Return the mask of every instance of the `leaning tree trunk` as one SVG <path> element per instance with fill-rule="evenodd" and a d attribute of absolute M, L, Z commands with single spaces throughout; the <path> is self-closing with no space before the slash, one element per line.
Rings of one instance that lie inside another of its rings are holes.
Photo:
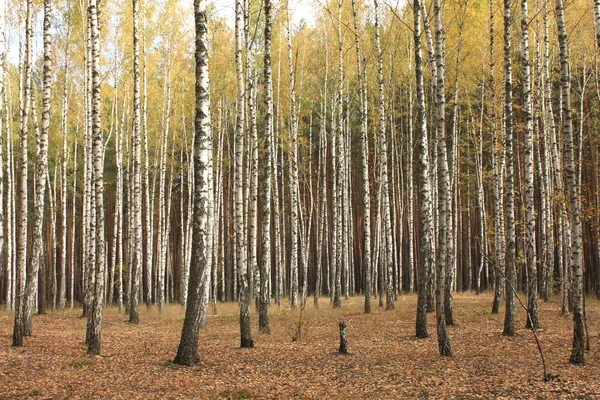
<path fill-rule="evenodd" d="M 193 365 L 199 361 L 198 352 L 198 343 L 199 321 L 203 290 L 207 290 L 206 285 L 207 270 L 211 269 L 211 258 L 208 233 L 208 215 L 212 207 L 212 195 L 209 191 L 209 180 L 212 179 L 207 167 L 212 157 L 209 78 L 208 63 L 208 38 L 205 0 L 194 0 L 194 6 L 196 37 L 195 59 L 196 65 L 196 103 L 194 151 L 194 168 L 195 186 L 192 237 L 192 252 L 187 304 L 184 322 L 178 350 L 174 363 L 182 365 Z"/>
<path fill-rule="evenodd" d="M 421 46 L 421 27 L 420 16 L 422 4 L 420 0 L 414 0 L 414 26 L 415 62 L 417 97 L 417 111 L 416 130 L 417 146 L 416 153 L 418 162 L 417 167 L 420 183 L 420 187 L 418 192 L 420 203 L 420 209 L 422 225 L 420 229 L 419 245 L 420 249 L 418 293 L 416 329 L 416 335 L 419 339 L 428 337 L 427 326 L 427 272 L 433 262 L 434 257 L 431 237 L 433 229 L 430 174 L 429 173 L 429 156 L 425 109 L 425 99 L 423 77 L 423 64 Z"/>
<path fill-rule="evenodd" d="M 556 13 L 560 54 L 561 90 L 565 160 L 565 183 L 568 187 L 570 206 L 571 232 L 571 261 L 573 300 L 573 344 L 570 362 L 574 364 L 584 364 L 584 343 L 582 273 L 582 241 L 580 213 L 580 203 L 578 199 L 578 189 L 575 166 L 574 154 L 572 117 L 570 99 L 570 78 L 569 63 L 567 51 L 567 36 L 565 23 L 563 1 L 556 0 Z"/>
<path fill-rule="evenodd" d="M 12 346 L 23 346 L 24 322 L 24 316 L 23 312 L 25 296 L 25 278 L 27 257 L 26 253 L 27 247 L 27 204 L 28 148 L 28 120 L 31 97 L 31 86 L 32 42 L 32 0 L 28 0 L 27 4 L 25 56 L 22 93 L 22 104 L 20 126 L 20 165 L 19 188 L 19 204 L 17 246 L 15 301 L 15 314 Z"/>
<path fill-rule="evenodd" d="M 531 95 L 532 85 L 531 86 L 529 51 L 529 38 L 528 31 L 529 27 L 528 14 L 528 7 L 527 0 L 521 0 L 522 18 L 521 17 L 522 40 L 521 47 L 522 51 L 523 75 L 522 80 L 523 88 L 525 121 L 524 128 L 524 163 L 525 185 L 525 201 L 526 205 L 525 216 L 526 244 L 527 271 L 528 291 L 528 312 L 526 328 L 538 329 L 537 295 L 538 287 L 536 248 L 537 250 L 535 235 L 536 230 L 534 192 L 533 161 L 533 136 Z"/>

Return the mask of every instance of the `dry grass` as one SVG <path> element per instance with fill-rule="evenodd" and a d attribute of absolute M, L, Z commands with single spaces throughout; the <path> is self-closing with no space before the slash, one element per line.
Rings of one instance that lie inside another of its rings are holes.
<path fill-rule="evenodd" d="M 454 357 L 441 359 L 438 354 L 433 314 L 429 318 L 430 339 L 418 340 L 414 337 L 416 296 L 402 296 L 396 302 L 396 310 L 385 311 L 375 306 L 372 315 L 362 314 L 363 298 L 350 298 L 337 310 L 330 308 L 328 299 L 322 299 L 320 310 L 314 310 L 311 301 L 304 312 L 305 335 L 302 341 L 292 342 L 299 311 L 274 306 L 270 308 L 272 335 L 266 336 L 254 332 L 255 349 L 240 349 L 237 304 L 219 304 L 218 316 L 210 316 L 207 330 L 202 332 L 199 350 L 201 363 L 195 367 L 179 367 L 170 363 L 176 353 L 184 312 L 179 306 L 168 306 L 160 316 L 155 310 L 142 310 L 140 325 L 129 325 L 126 317 L 114 309 L 105 309 L 101 357 L 87 357 L 84 344 L 85 324 L 78 311 L 35 316 L 34 335 L 26 340 L 23 348 L 10 347 L 13 313 L 0 312 L 0 398 L 332 398 L 600 398 L 600 359 L 598 355 L 600 323 L 600 302 L 588 299 L 588 317 L 592 351 L 586 355 L 586 366 L 573 366 L 568 363 L 572 337 L 572 319 L 561 316 L 559 299 L 540 304 L 540 338 L 550 372 L 560 376 L 553 382 L 544 382 L 538 353 L 530 332 L 524 329 L 525 317 L 523 310 L 517 310 L 517 335 L 512 338 L 502 337 L 503 315 L 490 315 L 491 295 L 458 294 L 455 298 L 456 327 L 450 329 Z M 349 356 L 337 355 L 339 319 L 348 324 Z M 257 326 L 257 314 L 253 313 L 253 327 Z"/>

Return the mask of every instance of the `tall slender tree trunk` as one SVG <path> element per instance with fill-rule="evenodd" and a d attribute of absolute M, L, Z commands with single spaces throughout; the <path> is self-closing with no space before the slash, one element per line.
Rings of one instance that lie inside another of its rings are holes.
<path fill-rule="evenodd" d="M 386 131 L 385 102 L 383 72 L 383 59 L 380 41 L 380 31 L 379 20 L 378 1 L 375 0 L 375 25 L 376 45 L 378 61 L 378 73 L 379 99 L 378 106 L 380 155 L 379 160 L 381 194 L 382 198 L 382 213 L 383 221 L 384 251 L 382 255 L 383 270 L 386 275 L 386 310 L 390 310 L 394 309 L 393 258 L 392 252 L 393 246 L 390 210 L 390 197 L 388 177 L 388 151 Z"/>
<path fill-rule="evenodd" d="M 238 95 L 236 124 L 235 131 L 235 220 L 234 224 L 237 271 L 240 287 L 239 297 L 240 317 L 240 347 L 253 347 L 253 342 L 251 334 L 249 304 L 251 300 L 246 261 L 246 253 L 244 245 L 244 233 L 243 216 L 244 212 L 243 185 L 243 144 L 245 135 L 244 128 L 245 100 L 245 89 L 242 60 L 243 26 L 243 13 L 241 0 L 236 0 L 236 16 L 235 31 L 236 49 L 235 53 Z"/>
<path fill-rule="evenodd" d="M 260 281 L 259 314 L 259 331 L 262 333 L 270 333 L 268 310 L 269 302 L 270 298 L 268 290 L 269 275 L 268 272 L 271 268 L 271 201 L 272 193 L 271 186 L 272 156 L 273 148 L 272 150 L 273 108 L 273 94 L 271 56 L 272 14 L 271 0 L 265 0 L 264 6 L 265 16 L 265 32 L 264 76 L 265 94 L 264 98 L 265 108 L 264 155 L 264 180 L 263 197 L 261 202 L 262 208 L 261 248 Z"/>
<path fill-rule="evenodd" d="M 525 200 L 526 206 L 525 215 L 526 245 L 528 293 L 528 315 L 526 327 L 536 329 L 538 328 L 537 296 L 538 291 L 538 287 L 536 247 L 536 230 L 534 194 L 533 151 L 533 128 L 532 124 L 533 120 L 531 98 L 532 89 L 530 71 L 529 48 L 529 36 L 528 31 L 529 27 L 528 8 L 527 0 L 521 0 L 522 17 L 521 19 L 522 41 L 521 46 L 522 54 L 524 109 L 525 118 L 524 131 L 524 164 L 525 186 Z"/>
<path fill-rule="evenodd" d="M 162 313 L 165 303 L 169 301 L 164 292 L 169 284 L 164 280 L 167 272 L 167 260 L 168 244 L 169 236 L 166 234 L 169 221 L 167 213 L 168 203 L 168 198 L 165 193 L 167 184 L 167 164 L 168 150 L 167 148 L 170 129 L 171 97 L 170 74 L 170 68 L 168 65 L 168 60 L 166 60 L 165 75 L 166 76 L 164 89 L 165 95 L 164 124 L 161 143 L 160 174 L 159 191 L 158 195 L 159 199 L 159 221 L 157 247 L 158 254 L 157 279 L 157 300 L 159 309 Z"/>
<path fill-rule="evenodd" d="M 92 123 L 93 145 L 94 191 L 96 228 L 95 235 L 95 250 L 96 256 L 93 307 L 91 311 L 91 321 L 88 317 L 88 323 L 91 323 L 91 335 L 88 344 L 88 355 L 100 355 L 101 345 L 102 311 L 103 306 L 105 253 L 104 236 L 104 189 L 103 166 L 103 136 L 101 128 L 100 65 L 99 25 L 97 4 L 96 0 L 90 0 L 88 10 L 90 22 L 92 44 L 91 48 L 92 56 Z"/>
<path fill-rule="evenodd" d="M 570 203 L 571 234 L 571 264 L 573 299 L 573 345 L 570 360 L 572 364 L 584 364 L 584 338 L 583 315 L 582 252 L 582 239 L 580 213 L 580 203 L 578 197 L 579 192 L 577 182 L 575 166 L 575 153 L 573 143 L 573 129 L 570 96 L 570 77 L 566 30 L 563 1 L 556 0 L 556 15 L 560 53 L 561 92 L 563 119 L 563 126 L 565 161 L 565 182 L 568 187 L 568 191 Z"/>
<path fill-rule="evenodd" d="M 328 67 L 328 48 L 326 38 L 323 38 L 325 54 L 325 69 L 323 82 L 322 109 L 320 120 L 319 135 L 319 177 L 318 181 L 319 199 L 319 207 L 317 232 L 315 280 L 314 307 L 319 309 L 319 300 L 322 290 L 322 283 L 324 251 L 324 241 L 326 244 L 326 215 L 327 211 L 325 197 L 327 183 L 326 182 L 327 171 L 326 170 L 327 140 L 326 136 L 327 106 L 327 89 Z"/>
<path fill-rule="evenodd" d="M 368 127 L 367 123 L 366 110 L 367 96 L 366 87 L 362 72 L 362 57 L 360 43 L 359 39 L 356 0 L 352 0 L 352 8 L 353 14 L 358 78 L 359 90 L 360 110 L 359 114 L 361 123 L 360 128 L 360 132 L 362 171 L 363 201 L 364 224 L 363 243 L 363 251 L 364 287 L 365 300 L 364 313 L 371 313 L 371 239 L 370 194 L 369 171 L 368 140 L 367 131 Z M 324 128 L 320 135 L 325 135 Z M 324 169 L 324 164 L 319 167 Z"/>
<path fill-rule="evenodd" d="M 437 167 L 437 173 L 439 217 L 436 269 L 436 314 L 438 345 L 441 356 L 450 356 L 452 352 L 446 326 L 446 319 L 444 307 L 445 285 L 446 274 L 449 267 L 448 246 L 448 233 L 451 221 L 449 190 L 450 186 L 447 157 L 445 127 L 445 107 L 446 103 L 445 96 L 445 34 L 442 19 L 441 4 L 439 0 L 434 0 L 435 36 L 435 57 L 437 73 L 436 94 L 436 109 Z"/>
<path fill-rule="evenodd" d="M 342 141 L 343 120 L 343 92 L 344 84 L 343 55 L 342 20 L 341 22 L 343 0 L 338 0 L 337 26 L 338 46 L 338 72 L 339 74 L 337 100 L 337 121 L 335 129 L 333 129 L 333 135 L 332 148 L 335 154 L 335 161 L 333 195 L 333 234 L 332 239 L 333 243 L 332 250 L 332 261 L 333 269 L 331 274 L 333 286 L 333 307 L 337 308 L 341 307 L 341 254 L 340 241 L 342 233 L 339 228 L 339 222 L 341 222 L 342 216 L 340 204 L 342 199 L 341 186 L 342 188 L 341 169 L 341 154 L 337 154 L 335 140 Z M 334 117 L 332 112 L 332 119 Z"/>
<path fill-rule="evenodd" d="M 14 180 L 13 173 L 14 165 L 12 151 L 11 128 L 11 118 L 9 118 L 11 108 L 8 99 L 9 86 L 3 84 L 1 93 L 2 99 L 2 107 L 0 109 L 4 114 L 4 119 L 1 123 L 5 125 L 6 147 L 6 161 L 7 163 L 6 176 L 7 191 L 6 196 L 6 239 L 7 249 L 6 264 L 7 274 L 6 281 L 7 285 L 6 290 L 7 295 L 6 300 L 6 311 L 12 311 L 14 307 L 15 274 L 16 276 L 14 257 L 14 239 L 15 221 L 17 217 L 13 206 Z M 0 77 L 0 81 L 4 83 L 8 81 L 7 76 L 6 69 L 4 69 Z M 0 5 L 0 18 L 3 16 L 3 5 Z M 4 23 L 0 20 L 0 28 L 3 32 Z M 1 59 L 0 65 L 4 67 L 4 58 Z M 0 147 L 3 143 L 0 139 Z M 4 43 L 2 38 L 0 43 Z"/>
<path fill-rule="evenodd" d="M 130 300 L 129 317 L 129 322 L 135 324 L 139 323 L 139 309 L 138 311 L 141 272 L 143 267 L 142 238 L 142 221 L 141 214 L 142 210 L 141 183 L 141 142 L 140 125 L 141 121 L 140 106 L 140 88 L 141 84 L 140 77 L 139 34 L 139 0 L 132 0 L 133 26 L 133 71 L 134 75 L 133 106 L 133 135 L 132 139 L 133 161 L 133 204 L 128 205 L 133 213 L 133 228 L 134 230 L 132 238 L 134 242 L 131 268 L 132 274 L 132 295 Z"/>
<path fill-rule="evenodd" d="M 413 96 L 413 85 L 411 80 L 409 80 L 408 117 L 408 142 L 407 179 L 408 183 L 407 196 L 407 229 L 408 247 L 407 252 L 408 274 L 408 286 L 410 293 L 414 292 L 415 273 L 414 262 L 414 177 L 414 155 L 413 151 L 414 145 L 414 126 L 413 117 L 414 113 Z M 410 40 L 409 41 L 408 51 L 410 76 L 412 77 L 412 62 Z"/>
<path fill-rule="evenodd" d="M 194 0 L 194 6 L 196 37 L 195 59 L 196 65 L 196 103 L 194 153 L 194 168 L 195 186 L 194 201 L 192 251 L 187 305 L 180 343 L 174 362 L 181 365 L 193 365 L 199 361 L 198 351 L 199 318 L 202 299 L 202 291 L 206 289 L 206 275 L 211 266 L 211 259 L 207 243 L 210 239 L 208 235 L 208 214 L 212 207 L 212 194 L 208 191 L 210 177 L 207 166 L 212 156 L 208 59 L 208 39 L 206 9 L 206 0 Z"/>
<path fill-rule="evenodd" d="M 73 310 L 75 299 L 75 272 L 76 268 L 75 263 L 76 241 L 76 227 L 77 205 L 77 158 L 78 140 L 74 139 L 75 145 L 73 160 L 73 187 L 72 210 L 72 220 L 71 245 L 70 275 L 70 309 Z"/>
<path fill-rule="evenodd" d="M 515 236 L 514 181 L 514 149 L 513 140 L 514 132 L 513 128 L 512 79 L 511 47 L 510 28 L 512 18 L 511 14 L 512 0 L 504 0 L 504 36 L 505 94 L 504 114 L 505 122 L 506 176 L 506 199 L 505 204 L 506 208 L 507 240 L 507 252 L 505 265 L 506 271 L 505 273 L 508 287 L 506 291 L 506 304 L 504 326 L 503 334 L 507 336 L 514 336 L 515 332 L 514 319 L 514 296 L 513 291 L 509 289 L 515 286 Z"/>
<path fill-rule="evenodd" d="M 502 134 L 505 125 L 501 124 L 500 134 L 496 124 L 497 113 L 496 112 L 496 87 L 494 73 L 495 64 L 494 57 L 494 11 L 495 5 L 493 0 L 490 1 L 489 39 L 490 47 L 490 70 L 489 81 L 491 97 L 491 107 L 490 128 L 492 132 L 493 177 L 494 193 L 495 229 L 495 260 L 498 266 L 501 270 L 505 268 L 505 246 L 504 213 L 503 201 L 504 193 L 504 166 L 505 154 Z M 497 271 L 495 277 L 495 282 L 494 295 L 492 307 L 492 314 L 497 314 L 499 310 L 500 299 L 503 293 L 504 281 L 502 274 Z"/>
<path fill-rule="evenodd" d="M 67 145 L 68 121 L 68 93 L 69 71 L 69 49 L 70 29 L 67 34 L 67 43 L 65 53 L 65 77 L 62 104 L 61 130 L 62 136 L 61 178 L 61 227 L 60 250 L 60 265 L 58 277 L 59 278 L 58 289 L 58 310 L 64 310 L 66 300 L 67 258 L 67 231 L 68 227 L 67 222 L 67 167 L 68 149 Z"/>
<path fill-rule="evenodd" d="M 431 236 L 433 231 L 433 226 L 431 194 L 431 186 L 429 170 L 429 150 L 425 112 L 425 98 L 423 78 L 423 64 L 421 46 L 421 22 L 420 17 L 422 5 L 421 0 L 414 0 L 413 12 L 414 16 L 415 71 L 416 73 L 417 105 L 416 136 L 418 141 L 416 152 L 418 161 L 417 168 L 420 182 L 419 193 L 421 221 L 419 244 L 420 248 L 418 297 L 417 308 L 416 335 L 419 339 L 428 337 L 427 326 L 427 272 L 434 261 L 434 255 Z"/>
<path fill-rule="evenodd" d="M 27 211 L 28 197 L 27 189 L 28 167 L 28 120 L 31 97 L 32 31 L 33 33 L 32 20 L 32 0 L 27 0 L 27 13 L 25 29 L 25 52 L 23 70 L 24 68 L 23 78 L 20 126 L 20 165 L 19 188 L 19 204 L 18 223 L 16 273 L 15 308 L 15 315 L 12 346 L 23 346 L 24 324 L 24 312 L 25 293 L 27 252 L 27 225 L 28 215 Z"/>
<path fill-rule="evenodd" d="M 281 306 L 284 293 L 284 282 L 285 256 L 283 243 L 284 239 L 284 232 L 283 220 L 280 216 L 280 200 L 284 197 L 279 195 L 279 176 L 280 172 L 278 160 L 279 127 L 281 118 L 280 109 L 281 99 L 280 95 L 281 77 L 281 46 L 282 40 L 279 39 L 277 73 L 277 102 L 276 113 L 277 117 L 274 122 L 272 161 L 273 169 L 272 173 L 274 200 L 273 209 L 274 213 L 273 220 L 275 225 L 274 229 L 275 239 L 275 249 L 274 254 L 275 258 L 276 284 L 276 296 L 275 300 L 277 305 Z"/>
<path fill-rule="evenodd" d="M 3 152 L 4 122 L 2 117 L 6 111 L 4 102 L 6 89 L 5 82 L 5 61 L 6 45 L 4 36 L 5 26 L 6 5 L 3 1 L 0 5 L 0 259 L 4 258 L 4 246 L 5 242 L 4 229 L 5 225 L 4 196 L 4 183 Z M 6 266 L 7 272 L 6 280 L 7 286 L 6 304 L 9 311 L 12 301 L 11 295 L 12 287 L 12 267 L 9 261 Z M 10 142 L 10 137 L 6 134 L 6 142 Z M 11 255 L 9 252 L 7 259 L 10 259 Z M 6 129 L 8 132 L 8 125 Z"/>
<path fill-rule="evenodd" d="M 143 78 L 143 86 L 142 135 L 144 150 L 144 167 L 143 171 L 144 193 L 146 206 L 144 223 L 145 231 L 146 251 L 145 255 L 146 273 L 146 284 L 147 288 L 146 299 L 146 306 L 150 307 L 153 300 L 153 277 L 154 265 L 153 261 L 154 247 L 154 203 L 150 196 L 149 163 L 149 156 L 148 149 L 149 135 L 147 123 L 147 86 L 147 67 L 145 43 L 145 33 L 146 22 L 145 13 L 143 13 L 143 21 L 142 50 L 143 64 L 142 68 Z"/>
<path fill-rule="evenodd" d="M 291 218 L 290 223 L 291 232 L 290 265 L 290 304 L 292 308 L 296 307 L 298 299 L 298 253 L 299 219 L 298 215 L 299 207 L 298 161 L 298 127 L 296 97 L 295 79 L 294 62 L 292 54 L 291 31 L 291 17 L 288 3 L 287 8 L 287 18 L 286 33 L 288 56 L 288 63 L 290 74 L 290 142 L 291 148 L 290 153 L 290 204 L 291 208 L 290 213 Z"/>

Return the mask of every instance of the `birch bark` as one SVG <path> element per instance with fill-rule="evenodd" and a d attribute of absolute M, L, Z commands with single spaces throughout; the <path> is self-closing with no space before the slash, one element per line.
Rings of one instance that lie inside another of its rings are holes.
<path fill-rule="evenodd" d="M 210 239 L 208 235 L 208 213 L 211 209 L 212 196 L 208 189 L 208 181 L 213 177 L 209 175 L 207 166 L 212 156 L 210 109 L 209 75 L 208 64 L 208 39 L 206 9 L 206 0 L 194 0 L 194 6 L 196 37 L 195 57 L 196 67 L 196 102 L 194 160 L 195 191 L 194 196 L 194 217 L 190 274 L 186 312 L 179 347 L 174 363 L 182 365 L 193 365 L 199 361 L 198 352 L 198 339 L 200 310 L 202 299 L 202 291 L 206 289 L 206 272 L 211 266 L 211 259 L 207 244 Z"/>

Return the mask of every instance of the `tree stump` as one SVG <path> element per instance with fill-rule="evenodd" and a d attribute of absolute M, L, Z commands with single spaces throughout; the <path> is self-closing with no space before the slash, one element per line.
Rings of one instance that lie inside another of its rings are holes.
<path fill-rule="evenodd" d="M 346 322 L 340 321 L 339 324 L 340 344 L 339 348 L 339 352 L 342 354 L 346 354 L 348 353 L 347 348 L 347 327 L 345 323 Z"/>

